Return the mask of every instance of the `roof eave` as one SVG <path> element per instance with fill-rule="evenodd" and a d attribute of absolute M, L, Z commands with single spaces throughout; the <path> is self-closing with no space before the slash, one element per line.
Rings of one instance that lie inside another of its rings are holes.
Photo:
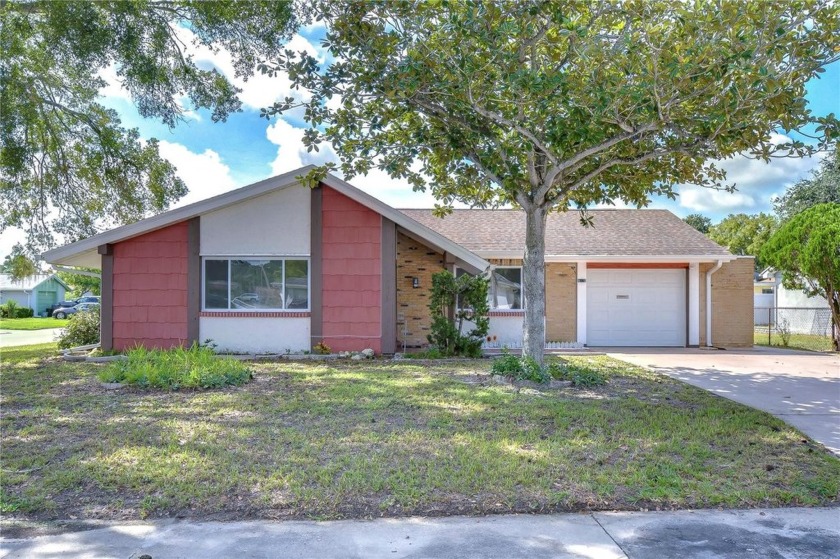
<path fill-rule="evenodd" d="M 680 255 L 676 254 L 668 255 L 598 255 L 576 254 L 545 254 L 545 262 L 640 262 L 663 263 L 709 262 L 720 260 L 727 262 L 734 260 L 739 257 L 728 254 L 698 254 Z M 523 259 L 523 251 L 477 251 L 484 259 Z"/>

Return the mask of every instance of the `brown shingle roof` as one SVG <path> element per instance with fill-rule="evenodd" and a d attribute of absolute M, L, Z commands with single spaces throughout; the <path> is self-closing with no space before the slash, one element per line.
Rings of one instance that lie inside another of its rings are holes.
<path fill-rule="evenodd" d="M 593 227 L 582 227 L 578 212 L 551 213 L 548 218 L 546 238 L 546 255 L 617 256 L 730 256 L 728 251 L 710 240 L 667 210 L 610 209 L 589 211 L 593 218 Z M 429 209 L 402 209 L 404 214 L 479 255 L 494 253 L 523 252 L 525 245 L 525 214 L 519 210 L 491 210 L 473 209 L 457 210 L 442 219 L 434 216 Z"/>

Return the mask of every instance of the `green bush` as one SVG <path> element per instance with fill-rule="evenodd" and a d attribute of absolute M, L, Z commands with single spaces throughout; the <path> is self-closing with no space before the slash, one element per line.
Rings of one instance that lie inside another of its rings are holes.
<path fill-rule="evenodd" d="M 98 307 L 94 307 L 89 310 L 76 313 L 68 323 L 61 333 L 58 340 L 58 346 L 63 349 L 80 346 L 95 344 L 100 341 L 100 313 Z"/>
<path fill-rule="evenodd" d="M 516 380 L 526 380 L 539 383 L 548 383 L 552 378 L 571 382 L 572 386 L 583 388 L 599 386 L 606 384 L 606 377 L 597 370 L 585 367 L 571 365 L 563 361 L 552 361 L 542 367 L 532 358 L 528 357 L 520 358 L 504 350 L 502 355 L 494 360 L 491 369 L 491 374 L 503 376 Z"/>
<path fill-rule="evenodd" d="M 244 363 L 235 359 L 219 357 L 209 348 L 195 344 L 188 349 L 178 348 L 167 350 L 150 350 L 140 346 L 127 352 L 127 359 L 111 363 L 98 377 L 104 382 L 117 382 L 145 388 L 156 388 L 165 390 L 218 388 L 229 385 L 240 385 L 252 379 L 252 373 Z"/>
<path fill-rule="evenodd" d="M 495 359 L 491 367 L 491 374 L 503 376 L 516 380 L 525 380 L 543 384 L 548 382 L 552 379 L 546 368 L 539 365 L 533 358 L 529 357 L 520 358 L 505 351 L 504 351 L 501 356 Z"/>
<path fill-rule="evenodd" d="M 501 356 L 494 359 L 491 368 L 492 374 L 497 375 L 514 377 L 522 372 L 522 365 L 518 357 L 506 351 L 503 351 Z"/>
<path fill-rule="evenodd" d="M 0 307 L 0 318 L 17 318 L 17 311 L 19 307 L 18 303 L 14 300 L 9 300 Z"/>
<path fill-rule="evenodd" d="M 34 317 L 34 309 L 26 307 L 23 307 L 16 310 L 15 318 L 30 318 Z"/>
<path fill-rule="evenodd" d="M 464 274 L 456 278 L 453 274 L 446 270 L 432 275 L 432 287 L 429 306 L 432 319 L 431 332 L 427 337 L 428 341 L 445 356 L 463 356 L 475 358 L 482 356 L 482 345 L 489 328 L 488 281 L 485 277 Z M 463 330 L 469 322 L 474 327 L 464 334 Z"/>
<path fill-rule="evenodd" d="M 572 365 L 565 362 L 552 362 L 547 367 L 547 371 L 550 376 L 556 379 L 561 380 L 570 381 L 573 386 L 582 388 L 600 386 L 606 384 L 606 379 L 603 374 L 596 370 L 590 368 Z"/>

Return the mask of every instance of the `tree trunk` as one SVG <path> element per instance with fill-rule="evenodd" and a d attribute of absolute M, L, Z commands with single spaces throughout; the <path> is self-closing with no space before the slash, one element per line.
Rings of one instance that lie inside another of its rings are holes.
<path fill-rule="evenodd" d="M 832 328 L 831 330 L 833 347 L 834 351 L 840 351 L 840 296 L 831 292 L 827 292 L 828 297 L 827 298 L 831 310 L 832 320 Z"/>
<path fill-rule="evenodd" d="M 525 317 L 523 325 L 523 355 L 532 358 L 542 366 L 545 342 L 545 236 L 547 209 L 536 205 L 530 205 L 524 208 L 526 216 L 526 247 L 524 255 L 523 272 L 523 286 L 525 306 Z"/>

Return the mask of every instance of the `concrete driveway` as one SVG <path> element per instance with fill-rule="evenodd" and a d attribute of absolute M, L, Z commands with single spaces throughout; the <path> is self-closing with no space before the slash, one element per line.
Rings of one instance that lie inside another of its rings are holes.
<path fill-rule="evenodd" d="M 610 348 L 606 353 L 612 357 L 655 370 L 730 399 L 770 413 L 796 427 L 840 456 L 840 355 L 760 347 L 741 350 L 723 350 L 687 348 Z"/>
<path fill-rule="evenodd" d="M 0 348 L 16 346 L 49 343 L 55 341 L 62 328 L 56 329 L 30 330 L 0 330 Z"/>

